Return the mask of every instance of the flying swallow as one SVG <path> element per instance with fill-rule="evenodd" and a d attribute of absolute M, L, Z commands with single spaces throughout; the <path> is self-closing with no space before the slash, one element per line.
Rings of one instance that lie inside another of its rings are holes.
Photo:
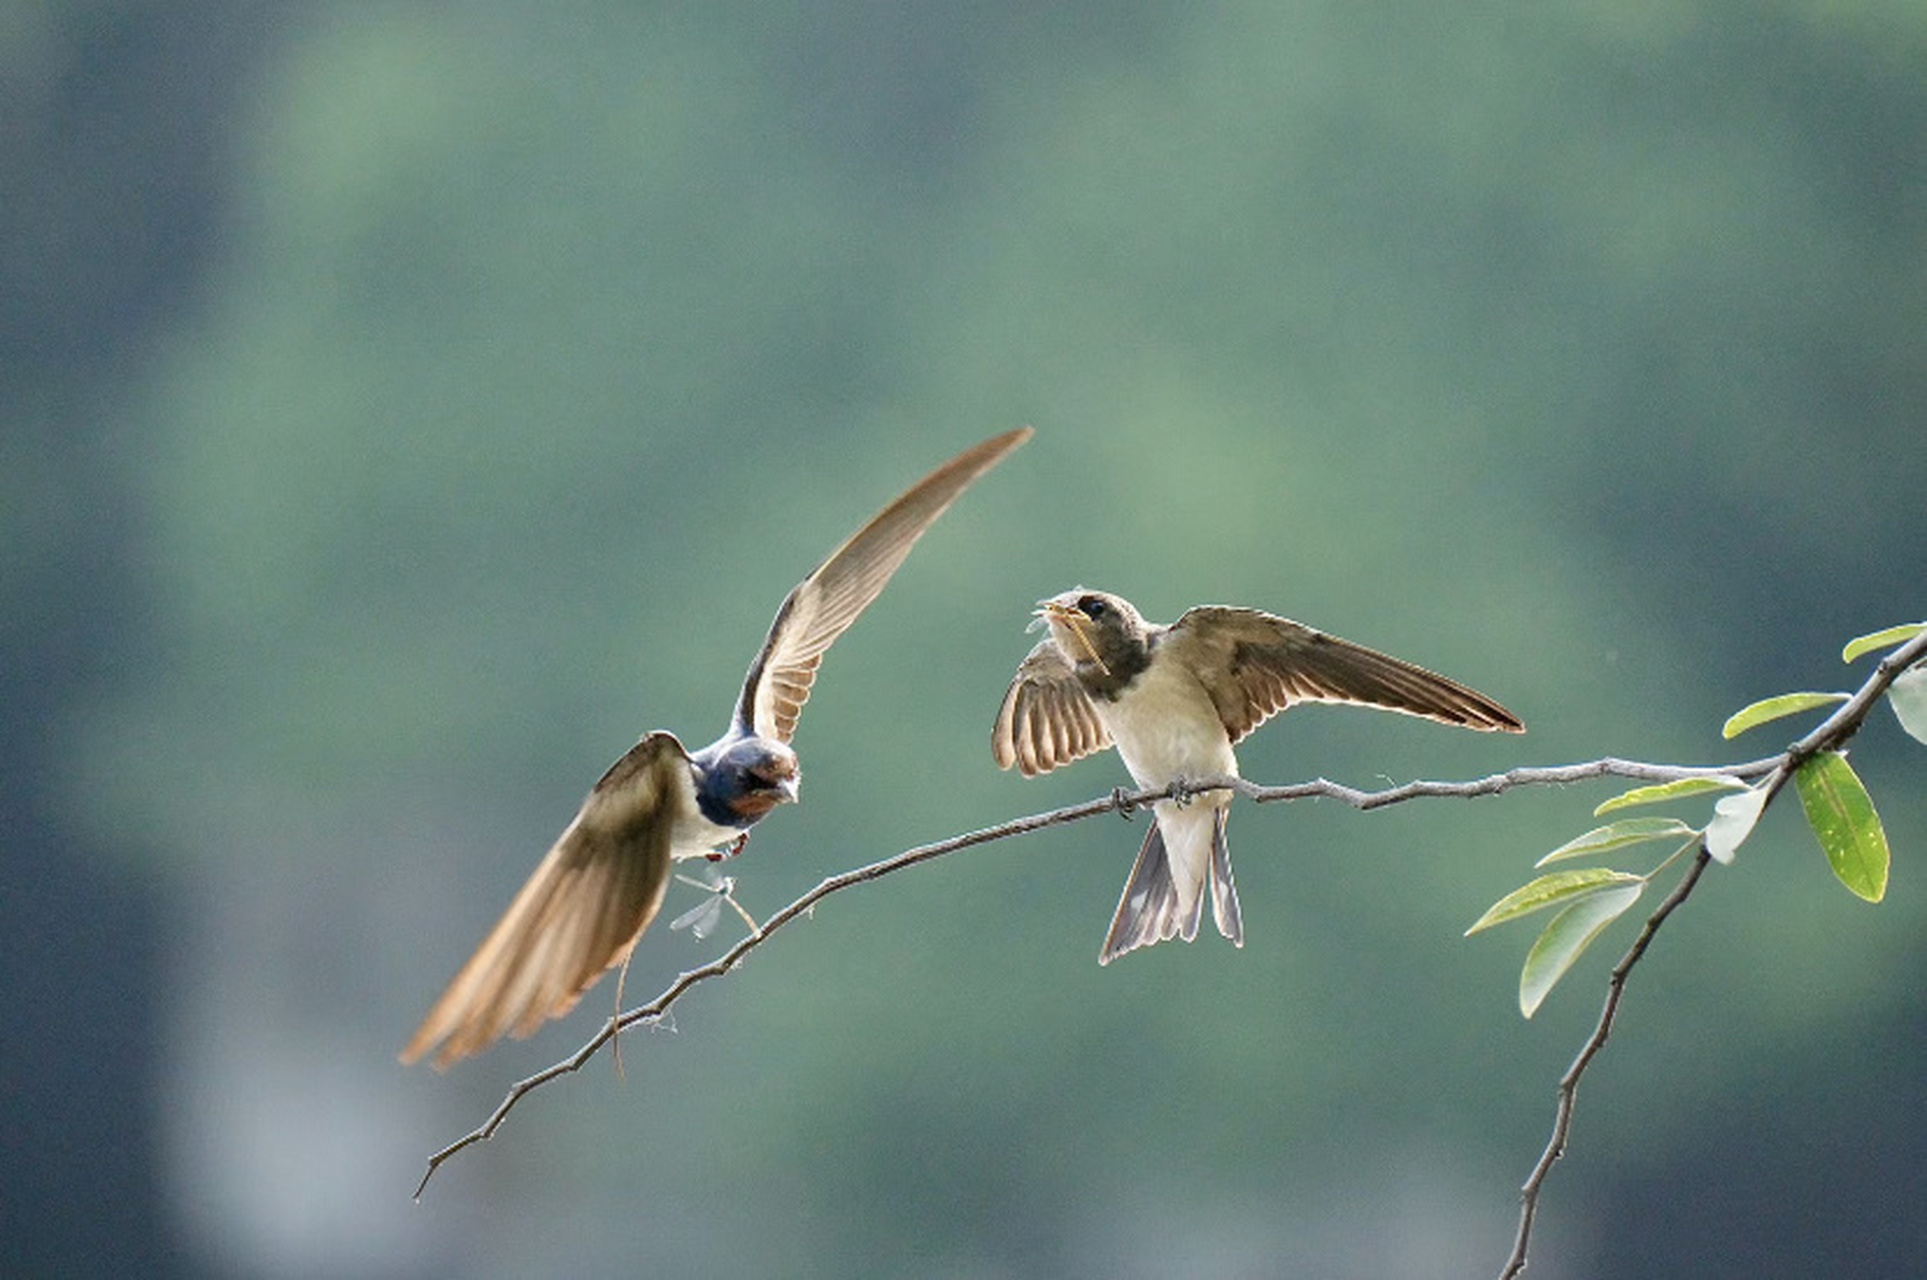
<path fill-rule="evenodd" d="M 1042 601 L 1035 613 L 1050 633 L 1021 663 L 1004 697 L 993 729 L 992 754 L 1001 769 L 1016 765 L 1025 776 L 1039 775 L 1114 744 L 1140 789 L 1163 788 L 1178 780 L 1239 776 L 1233 746 L 1267 719 L 1300 702 L 1347 703 L 1395 711 L 1482 731 L 1524 732 L 1524 724 L 1498 703 L 1461 684 L 1390 656 L 1255 609 L 1214 606 L 1193 607 L 1171 625 L 1148 623 L 1130 601 L 1080 587 Z M 1135 948 L 1174 938 L 1195 939 L 1208 884 L 1219 932 L 1241 947 L 1242 923 L 1225 834 L 1231 791 L 1215 791 L 1180 803 L 1160 800 L 1098 958 L 1101 965 Z"/>
<path fill-rule="evenodd" d="M 800 772 L 790 741 L 825 652 L 879 595 L 919 538 L 962 492 L 1033 434 L 1024 427 L 989 439 L 946 462 L 890 504 L 835 550 L 784 599 L 745 679 L 728 728 L 718 740 L 692 753 L 670 731 L 651 731 L 608 769 L 480 947 L 455 976 L 399 1056 L 411 1063 L 439 1045 L 438 1069 L 482 1050 L 508 1032 L 520 1037 L 569 1011 L 605 971 L 623 962 L 661 908 L 675 861 L 737 852 L 752 826 L 779 805 L 797 800 Z"/>

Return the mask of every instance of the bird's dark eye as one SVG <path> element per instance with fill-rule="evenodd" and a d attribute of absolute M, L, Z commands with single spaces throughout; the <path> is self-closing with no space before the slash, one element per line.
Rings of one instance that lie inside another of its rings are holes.
<path fill-rule="evenodd" d="M 1087 596 L 1078 601 L 1078 609 L 1089 618 L 1095 620 L 1103 616 L 1107 611 L 1107 606 L 1103 600 L 1096 596 Z"/>

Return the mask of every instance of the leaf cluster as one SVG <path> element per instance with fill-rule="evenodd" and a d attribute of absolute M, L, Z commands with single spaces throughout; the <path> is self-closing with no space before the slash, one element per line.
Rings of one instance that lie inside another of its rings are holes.
<path fill-rule="evenodd" d="M 1788 751 L 1785 764 L 1754 784 L 1713 768 L 1671 781 L 1630 789 L 1596 806 L 1594 816 L 1724 792 L 1702 827 L 1671 817 L 1625 817 L 1583 833 L 1541 857 L 1535 868 L 1655 842 L 1673 847 L 1642 873 L 1599 866 L 1548 871 L 1501 897 L 1465 932 L 1469 935 L 1548 909 L 1557 910 L 1529 949 L 1520 975 L 1519 1000 L 1522 1014 L 1529 1018 L 1592 942 L 1639 901 L 1654 878 L 1700 849 L 1713 860 L 1729 866 L 1777 792 L 1791 776 L 1809 825 L 1836 878 L 1856 896 L 1877 904 L 1886 894 L 1891 856 L 1884 830 L 1867 789 L 1840 749 L 1804 749 L 1798 742 Z M 1722 727 L 1727 740 L 1761 724 L 1854 699 L 1851 693 L 1792 692 L 1760 700 L 1734 713 Z M 1927 661 L 1896 675 L 1884 693 L 1906 733 L 1927 744 Z M 1849 664 L 1868 653 L 1907 644 L 1927 630 L 1927 623 L 1902 624 L 1855 638 L 1842 651 Z"/>

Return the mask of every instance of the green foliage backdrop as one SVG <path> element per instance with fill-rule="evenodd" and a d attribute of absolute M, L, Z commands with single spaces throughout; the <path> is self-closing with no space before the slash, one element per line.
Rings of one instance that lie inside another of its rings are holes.
<path fill-rule="evenodd" d="M 1606 754 L 1718 762 L 1720 716 L 1757 696 L 1835 679 L 1839 638 L 1920 613 L 1927 410 L 1927 10 L 1908 4 L 1385 6 L 1298 3 L 1188 6 L 315 6 L 265 32 L 213 137 L 212 248 L 122 372 L 103 451 L 139 605 L 125 663 L 58 716 L 63 811 L 170 902 L 156 1093 L 170 1206 L 190 1255 L 229 1274 L 872 1274 L 1053 1276 L 1486 1274 L 1500 1263 L 1558 1074 L 1591 1019 L 1606 960 L 1590 955 L 1529 1025 L 1515 1011 L 1516 943 L 1459 932 L 1608 790 L 1354 813 L 1312 803 L 1233 811 L 1249 945 L 1165 946 L 1099 971 L 1095 951 L 1142 828 L 1100 821 L 995 845 L 844 895 L 627 1046 L 627 1084 L 601 1068 L 546 1092 L 408 1205 L 422 1157 L 481 1117 L 508 1083 L 580 1044 L 614 998 L 598 987 L 572 1021 L 439 1077 L 393 1064 L 406 1032 L 607 763 L 650 727 L 713 736 L 781 593 L 882 500 L 964 443 L 1027 422 L 1038 438 L 953 509 L 827 663 L 799 735 L 806 803 L 760 827 L 737 871 L 744 903 L 767 912 L 830 872 L 997 819 L 1103 793 L 1126 777 L 1112 756 L 1030 783 L 993 770 L 987 733 L 1033 600 L 1078 582 L 1120 591 L 1161 620 L 1203 601 L 1262 606 L 1446 671 L 1517 709 L 1532 733 L 1503 741 L 1320 707 L 1260 731 L 1241 755 L 1253 779 L 1456 777 Z M 1627 1025 L 1589 1086 L 1581 1149 L 1550 1190 L 1533 1274 L 1760 1274 L 1759 1224 L 1845 1180 L 1866 1216 L 1771 1236 L 1779 1256 L 1875 1270 L 1918 1237 L 1920 1176 L 1923 759 L 1887 717 L 1858 757 L 1896 853 L 1892 891 L 1877 910 L 1841 894 L 1788 810 L 1703 889 L 1636 978 Z M 658 930 L 628 977 L 633 998 L 720 948 Z M 1878 1122 L 1827 1093 L 1840 1061 L 1912 1099 Z M 30 467 L 0 482 L 26 539 L 60 517 Z M 84 27 L 42 5 L 53 60 Z M 1769 1123 L 1811 1158 L 1757 1159 Z"/>

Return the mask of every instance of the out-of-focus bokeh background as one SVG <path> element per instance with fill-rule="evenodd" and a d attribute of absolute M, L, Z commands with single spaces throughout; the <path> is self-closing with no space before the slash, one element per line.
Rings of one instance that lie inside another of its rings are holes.
<path fill-rule="evenodd" d="M 1099 970 L 1094 955 L 1143 828 L 1108 818 L 978 849 L 837 897 L 627 1045 L 626 1084 L 605 1063 L 542 1092 L 410 1202 L 425 1156 L 485 1116 L 509 1083 L 576 1048 L 614 1001 L 606 984 L 570 1020 L 441 1075 L 397 1065 L 395 1050 L 607 763 L 653 726 L 709 739 L 782 592 L 884 500 L 956 448 L 1025 422 L 1038 437 L 956 506 L 828 662 L 799 735 L 807 799 L 764 825 L 736 869 L 746 905 L 767 913 L 825 875 L 949 833 L 1104 793 L 1125 778 L 1113 755 L 1028 783 L 991 767 L 987 731 L 1036 598 L 1080 582 L 1121 591 L 1163 620 L 1200 601 L 1263 606 L 1436 667 L 1498 696 L 1532 724 L 1524 740 L 1318 707 L 1263 730 L 1242 753 L 1249 777 L 1375 783 L 1614 755 L 1701 762 L 1757 756 L 1786 735 L 1722 744 L 1720 718 L 1766 693 L 1846 684 L 1844 638 L 1922 614 L 1927 501 L 1927 9 L 1916 3 L 1201 4 L 277 5 L 205 1 L 0 5 L 0 603 L 4 603 L 0 1271 L 10 1276 L 339 1277 L 746 1275 L 1439 1277 L 1497 1271 L 1561 1072 L 1593 1019 L 1622 926 L 1528 1024 L 1514 1006 L 1525 928 L 1462 940 L 1465 924 L 1576 830 L 1609 786 L 1357 814 L 1328 804 L 1238 808 L 1232 821 L 1249 945 L 1168 945 Z M 1640 971 L 1545 1203 L 1534 1276 L 1902 1274 L 1927 1250 L 1926 754 L 1881 713 L 1855 750 L 1898 855 L 1888 902 L 1870 908 L 1836 886 L 1789 804 L 1677 917 Z M 627 977 L 633 1000 L 726 946 L 658 928 Z"/>

